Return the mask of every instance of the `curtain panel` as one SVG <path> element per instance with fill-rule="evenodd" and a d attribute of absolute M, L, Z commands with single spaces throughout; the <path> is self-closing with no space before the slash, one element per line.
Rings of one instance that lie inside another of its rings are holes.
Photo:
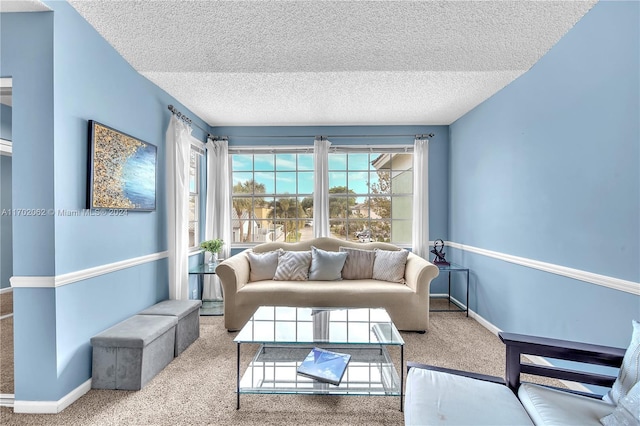
<path fill-rule="evenodd" d="M 428 162 L 428 139 L 416 139 L 414 143 L 413 162 L 413 202 L 412 249 L 413 253 L 423 258 L 428 260 L 429 254 L 429 207 Z"/>
<path fill-rule="evenodd" d="M 329 188 L 328 155 L 331 142 L 324 138 L 320 137 L 314 140 L 314 152 L 313 156 L 314 162 L 314 201 L 313 212 L 314 234 L 315 238 L 330 236 L 329 217 Z"/>
<path fill-rule="evenodd" d="M 232 207 L 230 173 L 230 160 L 228 144 L 228 140 L 213 140 L 209 139 L 207 143 L 207 190 L 206 205 L 205 240 L 221 238 L 225 243 L 220 254 L 222 258 L 228 258 L 230 254 L 230 247 L 232 238 L 231 231 L 231 211 Z M 219 279 L 216 275 L 205 274 L 203 285 L 203 300 L 223 300 L 222 288 Z M 206 252 L 204 256 L 210 256 Z"/>
<path fill-rule="evenodd" d="M 166 161 L 167 209 L 167 223 L 169 262 L 169 298 L 175 300 L 188 300 L 188 289 L 189 285 L 188 274 L 188 202 L 189 190 L 188 186 L 190 146 L 192 140 L 197 140 L 191 136 L 191 128 L 183 121 L 172 114 L 166 134 Z"/>

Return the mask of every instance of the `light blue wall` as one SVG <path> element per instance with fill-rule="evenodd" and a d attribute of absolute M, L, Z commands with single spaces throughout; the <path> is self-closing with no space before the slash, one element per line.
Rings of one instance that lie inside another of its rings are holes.
<path fill-rule="evenodd" d="M 12 161 L 11 156 L 0 155 L 0 250 L 0 288 L 6 288 L 10 287 L 10 279 L 12 275 L 13 266 L 12 243 L 12 215 L 10 214 L 12 205 L 11 198 L 12 166 Z"/>
<path fill-rule="evenodd" d="M 13 77 L 14 92 L 13 131 L 13 200 L 14 208 L 27 207 L 74 211 L 85 209 L 86 203 L 88 140 L 87 121 L 93 119 L 158 146 L 157 211 L 150 213 L 130 213 L 125 217 L 65 217 L 56 213 L 40 218 L 46 227 L 32 229 L 40 222 L 26 220 L 24 226 L 14 219 L 14 256 L 14 276 L 58 276 L 137 257 L 162 252 L 167 250 L 165 192 L 165 135 L 170 115 L 166 105 L 172 104 L 204 128 L 206 124 L 174 99 L 137 73 L 80 16 L 67 2 L 47 2 L 54 12 L 2 14 L 2 67 L 0 75 Z M 140 310 L 168 297 L 167 258 L 54 288 L 18 288 L 14 289 L 15 341 L 15 400 L 57 401 L 91 377 L 91 354 L 90 337 Z M 204 141 L 203 132 L 197 131 L 193 135 Z"/>
<path fill-rule="evenodd" d="M 11 141 L 12 139 L 12 107 L 4 104 L 0 104 L 0 139 L 3 139 Z"/>
<path fill-rule="evenodd" d="M 529 71 L 501 91 L 450 126 L 450 240 L 463 244 L 636 282 L 640 282 L 640 238 L 639 65 L 640 40 L 638 27 L 640 3 L 601 1 Z M 471 308 L 503 330 L 626 346 L 629 340 L 632 318 L 640 319 L 640 298 L 631 294 L 538 271 L 450 248 L 454 259 L 472 268 L 472 287 Z"/>

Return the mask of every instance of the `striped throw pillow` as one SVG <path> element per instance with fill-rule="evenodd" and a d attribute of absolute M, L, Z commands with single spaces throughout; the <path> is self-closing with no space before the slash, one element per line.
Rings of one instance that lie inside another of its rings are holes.
<path fill-rule="evenodd" d="M 375 252 L 372 250 L 367 250 L 352 248 L 340 247 L 338 251 L 347 253 L 347 257 L 342 272 L 342 278 L 346 280 L 367 279 L 371 279 L 373 275 L 373 269 L 375 257 Z"/>

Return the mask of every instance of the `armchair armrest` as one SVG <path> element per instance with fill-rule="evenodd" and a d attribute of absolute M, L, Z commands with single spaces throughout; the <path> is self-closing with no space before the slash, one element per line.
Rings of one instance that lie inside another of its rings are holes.
<path fill-rule="evenodd" d="M 494 376 L 487 375 L 471 372 L 440 367 L 408 361 L 407 364 L 407 372 L 412 368 L 417 368 L 446 373 L 481 380 L 495 383 L 505 385 L 504 379 Z"/>
<path fill-rule="evenodd" d="M 612 376 L 569 369 L 552 366 L 541 366 L 521 361 L 521 355 L 530 355 L 546 357 L 597 365 L 620 368 L 626 349 L 555 339 L 511 333 L 500 332 L 499 337 L 506 346 L 506 381 L 509 388 L 516 392 L 520 384 L 520 374 L 524 373 L 564 380 L 574 381 L 608 387 L 612 386 L 616 378 Z"/>

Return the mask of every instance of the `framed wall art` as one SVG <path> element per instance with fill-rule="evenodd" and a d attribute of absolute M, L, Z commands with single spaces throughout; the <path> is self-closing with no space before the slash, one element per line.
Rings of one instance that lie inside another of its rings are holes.
<path fill-rule="evenodd" d="M 88 209 L 119 209 L 135 211 L 155 211 L 156 204 L 157 147 L 153 145 L 109 127 L 93 120 L 89 120 L 89 140 L 90 144 L 88 174 Z"/>

